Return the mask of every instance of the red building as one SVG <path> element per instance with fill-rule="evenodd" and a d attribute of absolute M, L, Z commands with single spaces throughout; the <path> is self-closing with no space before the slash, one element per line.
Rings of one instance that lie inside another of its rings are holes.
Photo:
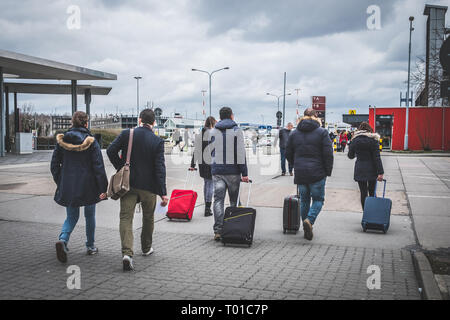
<path fill-rule="evenodd" d="M 450 107 L 409 107 L 409 115 L 408 146 L 410 150 L 443 150 L 450 151 Z M 369 108 L 369 123 L 374 128 L 374 114 L 376 114 L 376 132 L 380 134 L 383 139 L 383 148 L 395 150 L 404 150 L 404 141 L 406 122 L 406 107 L 379 108 Z"/>

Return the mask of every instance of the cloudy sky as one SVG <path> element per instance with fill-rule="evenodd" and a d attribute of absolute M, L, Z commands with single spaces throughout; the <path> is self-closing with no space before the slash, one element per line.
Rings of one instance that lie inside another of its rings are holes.
<path fill-rule="evenodd" d="M 283 73 L 287 71 L 287 92 L 293 93 L 286 100 L 287 120 L 295 119 L 297 88 L 301 89 L 299 98 L 301 106 L 310 105 L 311 95 L 323 95 L 327 97 L 327 107 L 331 120 L 342 119 L 340 115 L 354 108 L 359 113 L 368 113 L 368 105 L 385 106 L 398 106 L 400 91 L 406 92 L 409 27 L 408 16 L 415 15 L 412 58 L 425 54 L 425 28 L 426 18 L 423 14 L 424 4 L 448 5 L 448 1 L 396 0 L 362 0 L 344 1 L 322 0 L 180 0 L 160 1 L 138 0 L 61 0 L 57 1 L 31 0 L 2 0 L 0 15 L 0 48 L 116 74 L 119 80 L 92 83 L 114 87 L 108 97 L 93 97 L 92 113 L 120 112 L 129 114 L 136 109 L 136 75 L 142 76 L 140 100 L 142 105 L 149 101 L 163 108 L 165 116 L 176 111 L 193 118 L 202 116 L 202 90 L 208 90 L 208 75 L 190 69 L 214 70 L 227 66 L 231 69 L 214 74 L 212 92 L 213 115 L 217 115 L 219 107 L 226 105 L 232 107 L 239 121 L 274 123 L 277 106 L 276 98 L 266 95 L 266 91 L 278 95 L 283 93 Z M 18 103 L 33 103 L 37 112 L 70 112 L 70 96 L 20 95 Z M 80 29 L 73 29 L 66 27 L 71 14 L 66 12 L 72 4 L 80 8 Z M 373 21 L 366 8 L 376 4 L 380 9 L 380 29 L 370 30 L 366 24 Z M 79 97 L 80 110 L 84 109 L 83 98 Z"/>

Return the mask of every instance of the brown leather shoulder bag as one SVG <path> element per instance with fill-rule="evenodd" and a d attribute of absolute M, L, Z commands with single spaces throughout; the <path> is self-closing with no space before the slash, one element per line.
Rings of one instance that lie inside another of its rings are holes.
<path fill-rule="evenodd" d="M 111 177 L 110 182 L 108 188 L 108 197 L 114 200 L 117 200 L 124 196 L 130 189 L 130 162 L 132 149 L 134 129 L 130 129 L 129 144 L 128 142 L 127 156 L 125 165 L 116 173 Z"/>

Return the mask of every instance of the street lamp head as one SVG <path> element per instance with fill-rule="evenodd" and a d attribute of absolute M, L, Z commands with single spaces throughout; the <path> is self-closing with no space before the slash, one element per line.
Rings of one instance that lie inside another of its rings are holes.
<path fill-rule="evenodd" d="M 196 71 L 198 70 L 193 68 L 192 71 Z"/>
<path fill-rule="evenodd" d="M 229 67 L 225 67 L 224 70 L 229 70 L 230 68 Z"/>
<path fill-rule="evenodd" d="M 414 20 L 414 16 L 410 16 L 409 18 L 409 22 L 410 20 L 411 22 Z"/>

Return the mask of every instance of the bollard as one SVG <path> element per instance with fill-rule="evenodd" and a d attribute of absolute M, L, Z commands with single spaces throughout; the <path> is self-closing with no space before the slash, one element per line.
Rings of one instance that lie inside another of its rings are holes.
<path fill-rule="evenodd" d="M 335 137 L 333 141 L 333 145 L 334 153 L 338 152 L 337 151 L 337 142 Z"/>

